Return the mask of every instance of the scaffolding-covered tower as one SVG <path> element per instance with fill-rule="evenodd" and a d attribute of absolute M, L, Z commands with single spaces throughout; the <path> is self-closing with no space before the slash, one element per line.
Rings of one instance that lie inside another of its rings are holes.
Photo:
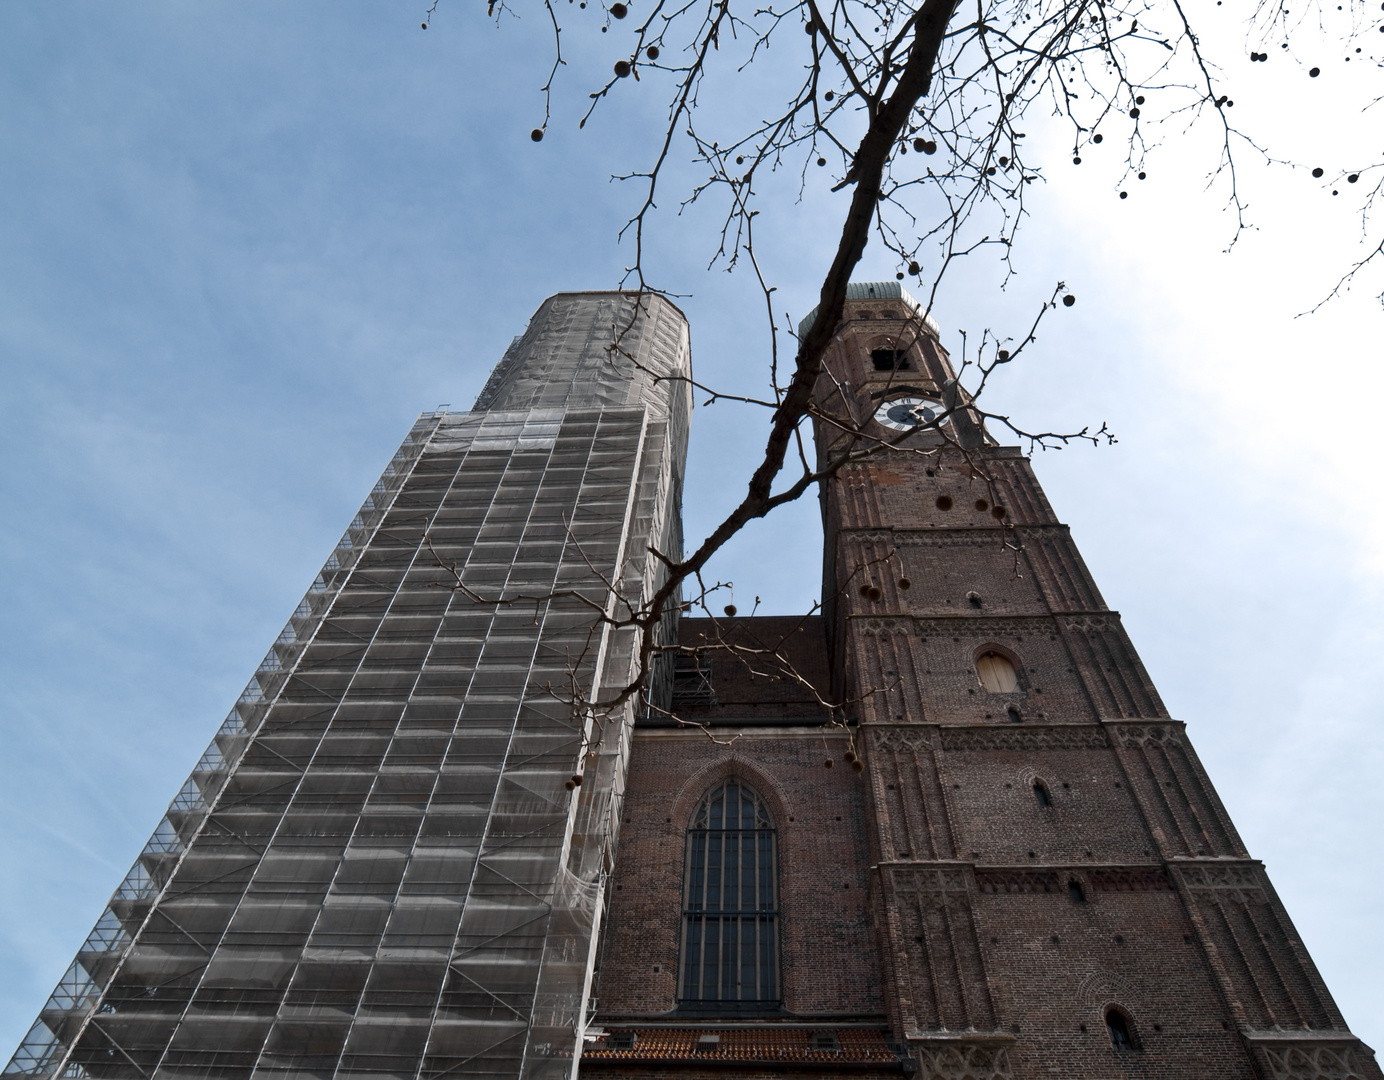
<path fill-rule="evenodd" d="M 562 293 L 547 300 L 495 369 L 470 413 L 426 413 L 418 421 L 228 716 L 4 1072 L 8 1075 L 120 1078 L 553 1077 L 572 1074 L 585 1020 L 605 879 L 612 862 L 637 695 L 609 717 L 585 707 L 625 686 L 637 669 L 636 635 L 605 620 L 637 608 L 665 578 L 650 549 L 681 556 L 680 501 L 691 400 L 688 323 L 673 305 L 655 295 Z M 652 682 L 655 704 L 671 690 L 671 672 L 659 670 Z"/>

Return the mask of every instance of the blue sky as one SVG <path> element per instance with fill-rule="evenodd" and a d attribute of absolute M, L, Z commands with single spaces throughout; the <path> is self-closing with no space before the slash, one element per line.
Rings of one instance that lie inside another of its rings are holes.
<path fill-rule="evenodd" d="M 426 35 L 407 7 L 355 3 L 66 4 L 60 9 L 13 2 L 0 8 L 0 378 L 4 576 L 0 596 L 0 845 L 7 868 L 0 889 L 0 1044 L 15 1045 L 234 699 L 420 410 L 467 406 L 509 340 L 550 292 L 614 286 L 632 253 L 614 239 L 637 194 L 608 176 L 633 165 L 661 119 L 654 87 L 632 83 L 580 133 L 575 121 L 611 43 L 574 34 L 554 125 L 541 145 L 527 135 L 540 118 L 545 37 L 535 19 L 492 26 L 462 4 L 445 5 Z M 1195 136 L 1170 138 L 1131 199 L 1118 201 L 1113 170 L 1096 159 L 1073 171 L 1056 152 L 1011 285 L 981 264 L 952 280 L 936 311 L 947 345 L 990 324 L 1013 333 L 1061 277 L 1079 298 L 1044 327 L 1039 349 L 998 388 L 995 404 L 1052 427 L 1108 421 L 1122 437 L 1117 447 L 1038 454 L 1037 470 L 1176 717 L 1182 718 L 1252 852 L 1263 860 L 1349 1022 L 1368 1043 L 1384 1043 L 1384 945 L 1374 900 L 1381 878 L 1381 526 L 1376 472 L 1381 314 L 1367 287 L 1303 319 L 1359 248 L 1350 208 L 1300 173 L 1247 165 L 1242 176 L 1255 228 L 1226 254 L 1232 231 L 1216 191 L 1203 191 L 1208 148 Z M 715 384 L 759 391 L 764 381 L 763 308 L 751 277 L 710 271 L 706 211 L 677 215 L 673 191 L 657 217 L 654 278 L 685 297 L 698 375 Z M 1228 11 L 1203 34 L 1225 56 L 1242 122 L 1278 151 L 1346 169 L 1369 121 L 1333 111 L 1367 73 L 1322 53 L 1323 78 L 1311 83 L 1288 56 L 1255 66 Z M 718 563 L 742 607 L 759 594 L 770 611 L 798 610 L 817 596 L 819 534 L 811 501 L 748 531 Z M 821 184 L 802 195 L 787 183 L 761 225 L 761 259 L 793 319 L 811 308 L 845 199 Z M 724 404 L 696 410 L 686 505 L 689 538 L 715 523 L 756 451 L 756 418 Z M 760 75 L 736 78 L 721 109 L 753 102 Z M 895 267 L 871 248 L 859 278 L 890 278 Z"/>

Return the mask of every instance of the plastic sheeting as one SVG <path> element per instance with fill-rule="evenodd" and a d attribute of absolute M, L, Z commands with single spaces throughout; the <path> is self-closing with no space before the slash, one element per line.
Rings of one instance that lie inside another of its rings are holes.
<path fill-rule="evenodd" d="M 690 396 L 686 322 L 660 298 L 594 293 L 551 297 L 501 361 L 472 413 L 422 416 L 239 698 L 4 1072 L 35 1077 L 539 1077 L 571 1075 L 580 1046 L 606 873 L 613 860 L 635 700 L 608 716 L 588 707 L 632 678 L 637 651 L 632 630 L 613 631 L 600 617 L 640 603 L 662 579 L 648 545 L 680 555 L 678 511 Z M 666 696 L 672 670 L 661 664 L 654 693 Z"/>

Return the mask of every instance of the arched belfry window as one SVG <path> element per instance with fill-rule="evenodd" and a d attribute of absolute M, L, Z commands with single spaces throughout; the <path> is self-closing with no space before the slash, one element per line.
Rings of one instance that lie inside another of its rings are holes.
<path fill-rule="evenodd" d="M 1019 688 L 1018 674 L 1014 663 L 1009 657 L 994 649 L 987 649 L 979 654 L 975 660 L 976 673 L 983 687 L 988 691 L 998 693 L 1011 693 Z"/>
<path fill-rule="evenodd" d="M 776 831 L 763 800 L 750 788 L 733 777 L 717 785 L 701 800 L 688 831 L 685 869 L 680 997 L 683 1002 L 766 1003 L 779 1001 L 778 960 L 778 905 Z"/>

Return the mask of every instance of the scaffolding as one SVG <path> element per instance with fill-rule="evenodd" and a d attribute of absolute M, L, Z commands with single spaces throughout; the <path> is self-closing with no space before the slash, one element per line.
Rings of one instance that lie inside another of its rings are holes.
<path fill-rule="evenodd" d="M 613 862 L 636 699 L 606 717 L 589 705 L 628 683 L 639 659 L 634 632 L 601 619 L 642 603 L 666 578 L 648 548 L 681 555 L 679 508 L 691 403 L 688 331 L 681 313 L 658 297 L 588 292 L 550 297 L 498 365 L 471 412 L 422 415 L 247 685 L 4 1071 L 7 1076 L 131 1079 L 281 1077 L 565 1077 L 574 1074 L 585 1024 L 606 875 Z M 650 683 L 655 700 L 671 694 L 672 665 L 662 663 Z"/>

